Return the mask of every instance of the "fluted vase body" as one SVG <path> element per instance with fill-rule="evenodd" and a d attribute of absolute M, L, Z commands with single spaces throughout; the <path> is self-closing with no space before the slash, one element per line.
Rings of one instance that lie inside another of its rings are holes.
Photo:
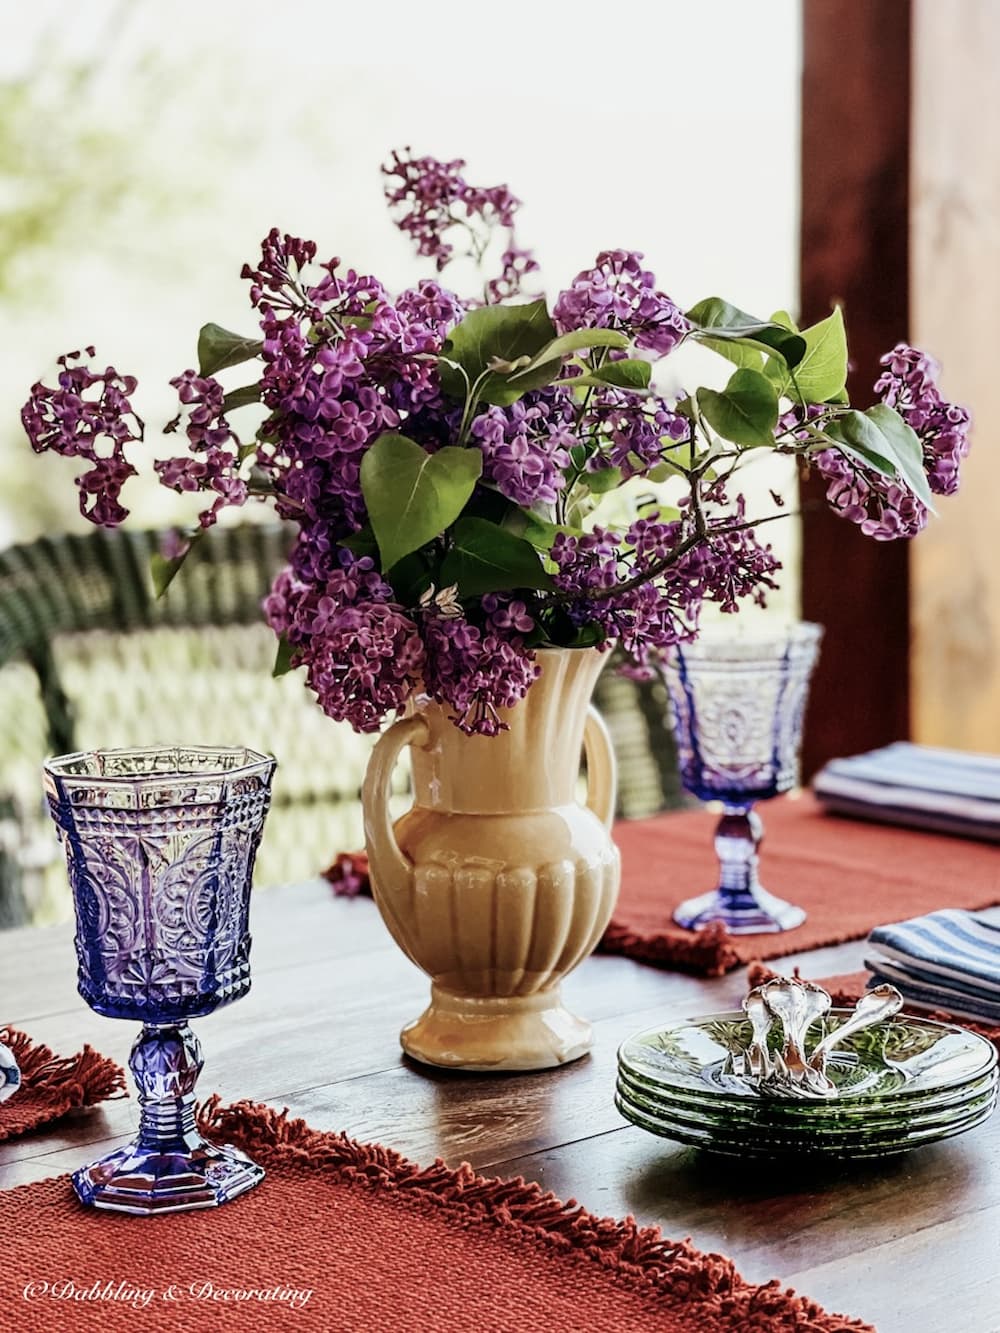
<path fill-rule="evenodd" d="M 589 1023 L 567 1012 L 558 994 L 561 979 L 593 951 L 610 918 L 620 884 L 619 856 L 609 834 L 615 799 L 614 760 L 603 723 L 588 702 L 604 660 L 594 649 L 540 651 L 541 674 L 520 704 L 503 715 L 510 729 L 493 738 L 463 735 L 440 706 L 419 696 L 375 747 L 364 791 L 366 830 L 374 897 L 397 944 L 432 978 L 430 1008 L 401 1034 L 402 1047 L 413 1057 L 432 1064 L 469 1069 L 536 1069 L 563 1063 L 587 1052 L 593 1039 Z M 385 805 L 391 770 L 402 747 L 411 746 L 414 807 L 393 825 Z M 576 800 L 581 751 L 587 748 L 588 804 Z"/>

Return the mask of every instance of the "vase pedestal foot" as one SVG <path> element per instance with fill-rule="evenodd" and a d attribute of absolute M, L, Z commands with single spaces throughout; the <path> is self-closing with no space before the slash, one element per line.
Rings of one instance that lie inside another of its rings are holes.
<path fill-rule="evenodd" d="M 476 1072 L 527 1071 L 556 1067 L 588 1054 L 593 1042 L 592 1024 L 571 1014 L 562 1004 L 558 987 L 528 996 L 485 997 L 461 996 L 432 985 L 431 1003 L 421 1016 L 402 1030 L 400 1041 L 405 1053 L 416 1060 L 439 1067 Z"/>

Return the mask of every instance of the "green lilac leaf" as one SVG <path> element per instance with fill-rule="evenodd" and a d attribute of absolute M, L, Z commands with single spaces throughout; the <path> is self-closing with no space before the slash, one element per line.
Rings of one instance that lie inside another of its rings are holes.
<path fill-rule="evenodd" d="M 613 386 L 636 390 L 648 388 L 651 377 L 651 366 L 649 362 L 641 359 L 626 359 L 621 361 L 609 362 L 597 369 L 563 382 L 571 388 L 590 386 Z"/>
<path fill-rule="evenodd" d="M 838 306 L 828 318 L 801 332 L 806 344 L 805 354 L 795 368 L 794 383 L 791 376 L 769 366 L 769 377 L 774 380 L 780 396 L 797 398 L 800 393 L 807 403 L 823 403 L 843 394 L 846 388 L 848 351 L 842 312 Z"/>
<path fill-rule="evenodd" d="M 180 535 L 187 540 L 187 544 L 182 553 L 174 557 L 166 557 L 155 551 L 150 558 L 150 573 L 156 599 L 163 597 L 175 577 L 204 534 L 204 530 L 198 526 L 193 529 L 182 531 Z"/>
<path fill-rule="evenodd" d="M 215 375 L 219 371 L 252 359 L 263 351 L 263 343 L 258 340 L 234 333 L 214 323 L 208 323 L 201 328 L 198 340 L 199 373 L 203 376 Z"/>
<path fill-rule="evenodd" d="M 600 468 L 595 471 L 586 471 L 579 480 L 594 494 L 602 494 L 617 488 L 622 484 L 622 473 L 621 468 L 614 466 Z"/>
<path fill-rule="evenodd" d="M 387 572 L 401 559 L 435 538 L 457 519 L 473 491 L 482 469 L 482 456 L 479 450 L 447 446 L 431 454 L 404 436 L 389 432 L 382 434 L 366 452 L 361 465 L 361 486 L 371 526 L 378 544 L 383 572 Z"/>
<path fill-rule="evenodd" d="M 826 433 L 843 444 L 848 452 L 853 451 L 886 475 L 895 475 L 931 512 L 935 512 L 933 500 L 923 465 L 923 449 L 918 436 L 894 409 L 880 403 L 863 412 L 851 410 L 838 417 L 827 429 Z M 887 472 L 886 463 L 894 470 Z"/>
<path fill-rule="evenodd" d="M 706 419 L 716 432 L 725 439 L 745 447 L 768 447 L 774 444 L 774 434 L 778 418 L 778 402 L 774 387 L 762 373 L 749 369 L 739 369 L 733 375 L 723 392 L 702 388 L 697 391 L 698 404 Z"/>
<path fill-rule="evenodd" d="M 529 303 L 517 305 L 485 305 L 470 311 L 452 331 L 443 346 L 439 365 L 442 388 L 447 395 L 461 401 L 467 398 L 467 385 L 462 373 L 448 362 L 455 362 L 462 367 L 471 386 L 494 359 L 513 362 L 524 356 L 534 357 L 557 337 L 544 300 Z M 493 373 L 486 376 L 479 393 L 480 402 L 495 405 L 510 405 L 527 391 L 550 383 L 559 371 L 559 358 L 521 372 L 515 381 L 510 376 Z"/>
<path fill-rule="evenodd" d="M 261 385 L 257 383 L 232 390 L 224 395 L 222 402 L 223 412 L 228 412 L 250 404 L 259 402 L 261 398 Z"/>
<path fill-rule="evenodd" d="M 438 580 L 441 587 L 457 586 L 461 598 L 517 589 L 551 589 L 554 585 L 551 577 L 545 570 L 535 549 L 529 542 L 505 529 L 483 519 L 464 517 L 456 523 L 452 536 L 452 545 L 441 566 Z"/>
<path fill-rule="evenodd" d="M 538 550 L 549 551 L 560 533 L 574 534 L 579 531 L 565 524 L 558 524 L 530 510 L 513 506 L 502 520 L 502 526 L 517 536 L 522 537 Z"/>
<path fill-rule="evenodd" d="M 795 368 L 807 349 L 803 337 L 776 322 L 759 320 L 720 298 L 713 297 L 702 301 L 686 313 L 686 318 L 695 326 L 693 336 L 702 343 L 706 340 L 748 343 L 759 346 L 762 353 L 768 355 L 779 354 L 789 367 Z"/>
<path fill-rule="evenodd" d="M 278 678 L 286 674 L 293 669 L 292 657 L 293 649 L 287 638 L 282 634 L 278 639 L 276 654 L 272 672 L 272 678 Z"/>
<path fill-rule="evenodd" d="M 556 338 L 541 349 L 528 365 L 511 376 L 511 381 L 515 383 L 535 369 L 554 361 L 560 361 L 567 355 L 573 352 L 594 347 L 608 347 L 624 351 L 628 346 L 628 336 L 615 330 L 598 328 L 573 330 Z"/>

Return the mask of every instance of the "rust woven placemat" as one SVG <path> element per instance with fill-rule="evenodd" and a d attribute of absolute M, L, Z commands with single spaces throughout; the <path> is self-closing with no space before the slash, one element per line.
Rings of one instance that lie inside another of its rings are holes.
<path fill-rule="evenodd" d="M 728 1259 L 664 1239 L 657 1230 L 594 1216 L 522 1180 L 483 1179 L 468 1168 L 418 1167 L 390 1150 L 311 1129 L 268 1108 L 244 1102 L 224 1109 L 213 1099 L 202 1111 L 202 1124 L 217 1140 L 238 1143 L 266 1166 L 269 1175 L 258 1189 L 218 1210 L 138 1218 L 86 1210 L 76 1204 L 66 1177 L 19 1187 L 0 1195 L 1 1327 L 22 1330 L 152 1330 L 308 1329 L 331 1333 L 623 1333 L 860 1333 L 871 1326 L 829 1314 L 774 1282 L 756 1287 L 742 1280 Z"/>
<path fill-rule="evenodd" d="M 809 793 L 761 804 L 765 835 L 761 858 L 761 880 L 770 891 L 807 909 L 804 925 L 781 934 L 729 937 L 722 930 L 686 931 L 672 924 L 671 914 L 678 902 L 711 888 L 717 874 L 712 838 L 717 816 L 701 809 L 616 824 L 615 837 L 623 855 L 622 895 L 599 948 L 658 965 L 717 975 L 754 959 L 773 959 L 866 936 L 873 927 L 944 908 L 980 909 L 1000 903 L 1000 859 L 996 847 L 953 837 L 879 825 L 825 814 Z"/>
<path fill-rule="evenodd" d="M 12 1049 L 21 1073 L 21 1087 L 9 1100 L 0 1105 L 0 1143 L 58 1119 L 72 1109 L 92 1105 L 109 1098 L 126 1095 L 124 1070 L 88 1045 L 75 1056 L 57 1057 L 47 1046 L 34 1044 L 29 1036 L 17 1029 L 0 1027 L 0 1042 Z"/>

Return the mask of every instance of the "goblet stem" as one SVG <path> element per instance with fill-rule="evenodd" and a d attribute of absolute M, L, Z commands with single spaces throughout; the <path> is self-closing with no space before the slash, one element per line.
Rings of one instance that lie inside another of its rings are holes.
<path fill-rule="evenodd" d="M 758 849 L 763 836 L 763 822 L 751 805 L 725 806 L 716 829 L 714 843 L 720 866 L 720 878 L 718 894 L 721 909 L 726 912 L 740 912 L 756 906 L 755 895 L 760 888 L 758 877 Z"/>
<path fill-rule="evenodd" d="M 132 1048 L 129 1065 L 137 1086 L 140 1109 L 140 1123 L 137 1142 L 143 1148 L 165 1152 L 187 1150 L 199 1137 L 195 1128 L 195 1106 L 194 1087 L 203 1067 L 203 1061 L 200 1042 L 187 1023 L 176 1025 L 145 1025 Z"/>
<path fill-rule="evenodd" d="M 759 850 L 763 836 L 763 824 L 752 803 L 727 804 L 716 828 L 714 843 L 720 866 L 719 885 L 713 892 L 685 901 L 675 910 L 674 919 L 678 924 L 691 929 L 698 929 L 713 923 L 722 923 L 730 934 L 776 933 L 799 926 L 805 918 L 804 910 L 775 897 L 762 887 L 758 879 Z"/>
<path fill-rule="evenodd" d="M 100 1208 L 137 1214 L 146 1214 L 218 1206 L 251 1188 L 263 1178 L 264 1170 L 235 1148 L 207 1143 L 196 1127 L 194 1088 L 203 1065 L 200 1043 L 188 1024 L 146 1024 L 133 1045 L 129 1064 L 137 1086 L 140 1109 L 140 1128 L 133 1142 L 74 1174 L 73 1184 L 81 1201 Z"/>

